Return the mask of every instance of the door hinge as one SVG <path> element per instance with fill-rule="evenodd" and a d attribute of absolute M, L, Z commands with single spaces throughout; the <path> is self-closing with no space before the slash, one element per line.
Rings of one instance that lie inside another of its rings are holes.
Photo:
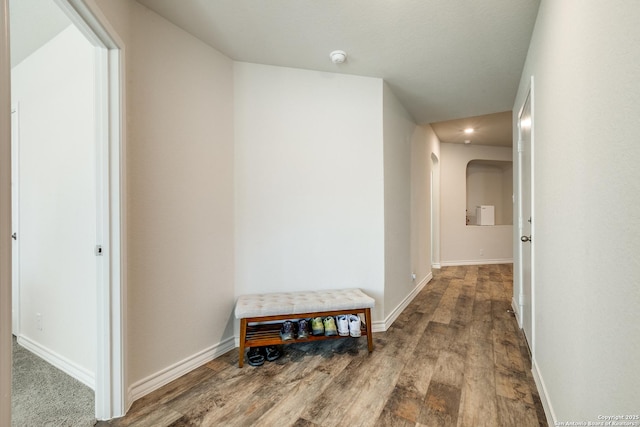
<path fill-rule="evenodd" d="M 102 245 L 96 245 L 95 250 L 95 255 L 98 256 L 102 256 L 103 254 L 103 249 Z"/>

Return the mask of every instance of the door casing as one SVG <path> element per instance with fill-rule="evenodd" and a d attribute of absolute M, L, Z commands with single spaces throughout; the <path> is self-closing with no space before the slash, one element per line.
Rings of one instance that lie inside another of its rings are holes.
<path fill-rule="evenodd" d="M 20 245 L 20 241 L 18 237 L 20 233 L 19 221 L 20 217 L 19 212 L 19 128 L 19 111 L 17 106 L 13 106 L 11 110 L 11 203 L 12 217 L 11 221 L 12 225 L 12 277 L 11 281 L 12 285 L 12 334 L 18 337 L 20 329 L 20 316 L 19 311 L 20 303 L 20 272 L 19 267 Z"/>
<path fill-rule="evenodd" d="M 534 82 L 532 76 L 529 90 L 518 115 L 517 127 L 518 131 L 518 203 L 518 231 L 517 235 L 518 275 L 518 283 L 515 290 L 518 290 L 518 319 L 532 354 L 534 354 L 535 342 L 535 273 L 534 266 L 535 246 L 534 171 L 534 120 L 533 116 L 534 98 Z M 530 237 L 530 241 L 520 241 L 523 236 Z"/>
<path fill-rule="evenodd" d="M 123 43 L 109 26 L 106 19 L 95 5 L 81 0 L 55 0 L 68 17 L 96 48 L 96 121 L 98 144 L 97 154 L 98 174 L 98 202 L 97 211 L 98 219 L 97 244 L 102 246 L 102 255 L 98 264 L 97 305 L 98 332 L 95 399 L 97 420 L 104 420 L 125 415 L 127 407 L 124 378 L 124 360 L 125 290 L 126 286 L 124 241 L 126 243 L 126 233 L 124 197 L 125 179 L 124 169 L 125 159 L 123 80 L 124 60 Z"/>

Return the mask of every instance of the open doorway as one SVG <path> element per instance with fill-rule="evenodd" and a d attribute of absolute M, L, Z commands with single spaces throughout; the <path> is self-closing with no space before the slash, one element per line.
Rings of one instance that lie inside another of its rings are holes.
<path fill-rule="evenodd" d="M 18 228 L 14 228 L 13 272 L 14 312 L 18 320 L 13 368 L 12 413 L 13 424 L 30 425 L 45 421 L 57 423 L 68 420 L 68 414 L 75 414 L 72 423 L 77 424 L 86 417 L 90 422 L 95 412 L 94 391 L 97 359 L 97 268 L 101 260 L 97 260 L 93 250 L 97 240 L 97 183 L 95 101 L 95 49 L 68 19 L 65 28 L 17 64 L 12 64 L 11 84 L 13 109 L 12 118 L 12 158 L 19 158 L 18 179 L 11 184 L 14 190 L 19 189 L 19 199 L 12 193 L 13 204 L 17 206 L 12 222 L 18 222 Z M 42 378 L 48 379 L 35 395 L 29 391 L 42 384 Z M 58 375 L 60 370 L 77 381 Z M 53 418 L 64 412 L 63 419 Z M 75 401 L 71 396 L 83 396 Z M 29 375 L 37 370 L 38 376 Z"/>
<path fill-rule="evenodd" d="M 93 300 L 87 308 L 94 313 L 94 321 L 88 320 L 95 333 L 91 340 L 94 345 L 93 366 L 93 377 L 95 392 L 95 413 L 97 419 L 107 419 L 122 415 L 125 409 L 123 383 L 122 317 L 123 274 L 121 268 L 121 244 L 123 232 L 121 196 L 120 191 L 123 175 L 120 167 L 122 147 L 120 84 L 120 42 L 104 28 L 102 16 L 79 0 L 56 0 L 59 5 L 92 47 L 92 56 L 94 61 L 92 91 L 95 96 L 91 110 L 95 118 L 91 131 L 94 143 L 93 178 L 86 185 L 93 186 L 93 238 L 89 246 L 93 275 Z M 0 355 L 2 389 L 6 390 L 7 368 L 11 355 L 4 351 Z M 47 318 L 41 313 L 36 313 L 32 325 L 36 331 L 47 328 Z M 4 320 L 11 307 L 11 302 L 3 299 L 0 308 Z M 9 394 L 2 392 L 0 406 L 6 408 Z M 2 266 L 9 264 L 10 257 L 3 249 L 2 254 Z M 2 327 L 2 348 L 12 347 L 5 340 L 7 335 Z M 9 73 L 8 64 L 3 61 L 1 73 L 4 77 Z M 8 103 L 8 91 L 3 90 L 2 103 Z M 3 274 L 2 291 L 6 295 L 7 283 Z M 1 0 L 2 8 L 6 12 L 7 0 Z M 0 424 L 5 424 L 7 420 L 4 411 Z M 46 259 L 55 248 L 44 253 Z M 49 175 L 45 174 L 40 180 L 46 180 Z M 3 221 L 3 234 L 7 224 Z M 6 142 L 3 135 L 3 151 Z M 78 122 L 79 127 L 86 125 Z M 27 299 L 29 295 L 20 295 Z M 3 193 L 3 203 L 6 197 Z"/>

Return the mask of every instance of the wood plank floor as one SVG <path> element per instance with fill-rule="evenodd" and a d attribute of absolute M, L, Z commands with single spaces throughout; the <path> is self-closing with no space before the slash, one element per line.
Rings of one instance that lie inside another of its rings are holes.
<path fill-rule="evenodd" d="M 520 426 L 547 426 L 539 396 L 534 383 L 527 348 L 511 312 L 512 268 L 511 264 L 455 267 L 447 267 L 434 271 L 434 277 L 386 332 L 374 334 L 375 350 L 369 355 L 365 338 L 293 344 L 284 347 L 284 357 L 274 362 L 265 362 L 264 366 L 237 368 L 238 350 L 233 350 L 135 402 L 127 417 L 97 424 L 101 426 L 313 426 Z"/>

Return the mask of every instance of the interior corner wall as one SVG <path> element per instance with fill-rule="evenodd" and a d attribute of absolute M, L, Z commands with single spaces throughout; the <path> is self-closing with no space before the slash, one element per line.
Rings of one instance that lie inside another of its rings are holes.
<path fill-rule="evenodd" d="M 466 226 L 466 184 L 467 164 L 472 160 L 491 160 L 512 161 L 512 149 L 503 147 L 444 143 L 440 145 L 441 155 L 440 163 L 441 177 L 441 265 L 456 265 L 498 263 L 509 263 L 513 261 L 512 225 L 478 226 Z"/>
<path fill-rule="evenodd" d="M 420 153 L 420 142 L 424 145 L 426 141 L 415 141 L 420 138 L 420 134 L 414 135 L 417 126 L 386 83 L 383 88 L 384 190 L 384 255 L 385 260 L 384 315 L 386 319 L 399 309 L 402 303 L 427 273 L 422 270 L 420 279 L 412 280 L 412 219 L 416 222 L 416 226 L 424 225 L 424 210 L 412 209 L 412 166 L 418 178 L 424 174 L 414 168 L 423 167 L 425 159 L 416 158 L 412 165 L 412 152 L 415 144 L 418 157 Z M 417 214 L 423 218 L 416 218 Z"/>
<path fill-rule="evenodd" d="M 233 61 L 136 2 L 130 1 L 101 6 L 126 44 L 127 126 L 127 204 L 128 210 L 127 369 L 128 385 L 140 388 L 160 383 L 167 369 L 194 360 L 194 355 L 211 356 L 221 344 L 233 346 L 234 273 L 233 150 Z"/>
<path fill-rule="evenodd" d="M 236 294 L 359 287 L 376 299 L 376 306 L 372 313 L 375 321 L 383 317 L 384 269 L 384 202 L 383 191 L 382 80 L 378 79 L 245 63 L 235 63 L 235 117 L 236 247 Z"/>
<path fill-rule="evenodd" d="M 428 125 L 424 127 L 427 137 L 427 145 L 431 156 L 435 156 L 436 158 L 440 159 L 441 155 L 441 143 L 432 127 Z"/>
<path fill-rule="evenodd" d="M 638 256 L 640 252 L 640 176 L 637 169 L 640 156 L 637 120 L 640 115 L 640 66 L 638 21 L 640 17 L 640 3 L 632 1 L 586 2 L 579 0 L 554 1 L 542 0 L 514 107 L 514 123 L 527 95 L 530 80 L 533 75 L 534 206 L 533 215 L 534 294 L 534 336 L 533 369 L 552 424 L 565 421 L 586 422 L 602 421 L 599 416 L 638 414 L 640 366 L 637 359 L 640 352 L 640 264 Z"/>
<path fill-rule="evenodd" d="M 440 165 L 441 149 L 440 150 L 441 143 L 431 126 L 427 125 L 422 127 L 426 135 L 427 162 L 429 169 L 429 196 L 428 200 L 430 237 L 428 244 L 430 257 L 428 261 L 433 268 L 441 268 L 441 257 L 440 253 L 441 241 L 440 235 L 441 213 L 441 169 Z"/>
<path fill-rule="evenodd" d="M 94 48 L 72 24 L 12 69 L 12 104 L 18 107 L 18 128 L 13 130 L 19 137 L 19 210 L 20 228 L 16 231 L 20 240 L 19 272 L 20 278 L 20 323 L 19 338 L 35 352 L 50 362 L 73 375 L 90 386 L 94 386 L 96 367 L 96 306 L 97 274 L 94 250 L 96 242 L 96 158 L 94 56 Z"/>
<path fill-rule="evenodd" d="M 411 272 L 416 274 L 415 284 L 420 284 L 430 280 L 432 271 L 431 267 L 432 253 L 431 242 L 432 236 L 431 223 L 432 219 L 431 215 L 432 167 L 430 137 L 435 135 L 429 126 L 416 126 L 411 137 L 411 208 L 410 219 L 411 227 L 410 231 L 411 259 Z"/>

